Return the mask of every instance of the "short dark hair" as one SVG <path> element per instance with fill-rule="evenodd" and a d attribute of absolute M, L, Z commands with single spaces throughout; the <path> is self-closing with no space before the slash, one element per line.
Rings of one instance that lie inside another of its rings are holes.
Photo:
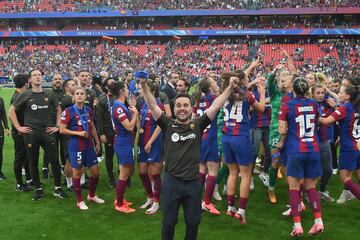
<path fill-rule="evenodd" d="M 37 71 L 38 71 L 43 75 L 44 75 L 43 71 L 39 69 L 35 68 L 34 68 L 30 70 L 28 74 L 29 78 L 31 77 L 32 72 Z"/>
<path fill-rule="evenodd" d="M 175 104 L 177 99 L 180 98 L 188 98 L 191 104 L 192 101 L 190 95 L 187 93 L 178 93 L 174 99 L 174 104 Z"/>
<path fill-rule="evenodd" d="M 78 77 L 82 72 L 91 73 L 87 70 L 83 70 L 85 69 L 81 70 L 78 72 Z"/>
<path fill-rule="evenodd" d="M 70 81 L 75 81 L 71 78 L 67 79 L 63 82 L 63 86 L 62 86 L 65 91 L 67 86 Z"/>
<path fill-rule="evenodd" d="M 28 84 L 29 76 L 29 75 L 21 73 L 22 74 L 16 74 L 18 75 L 14 76 L 13 80 L 15 87 L 16 88 L 20 88 L 24 87 L 27 82 Z"/>
<path fill-rule="evenodd" d="M 178 81 L 180 80 L 184 82 L 186 87 L 187 87 L 189 92 L 191 85 L 189 81 L 185 78 L 180 78 Z"/>

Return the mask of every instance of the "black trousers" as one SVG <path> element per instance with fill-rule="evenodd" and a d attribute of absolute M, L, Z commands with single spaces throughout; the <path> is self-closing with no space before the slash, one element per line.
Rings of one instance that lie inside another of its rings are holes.
<path fill-rule="evenodd" d="M 38 168 L 39 156 L 39 151 L 41 145 L 49 161 L 52 166 L 52 170 L 54 178 L 55 186 L 60 188 L 61 184 L 61 173 L 60 166 L 57 153 L 55 154 L 57 150 L 56 144 L 56 140 L 55 135 L 48 134 L 43 130 L 33 129 L 31 133 L 24 135 L 24 141 L 26 146 L 27 154 L 29 160 L 31 177 L 32 177 L 35 187 L 36 188 L 41 188 L 41 184 L 40 181 Z"/>
<path fill-rule="evenodd" d="M 4 129 L 2 128 L 0 128 L 0 172 L 2 172 L 3 157 L 3 153 L 4 139 L 5 138 Z M 1 126 L 1 121 L 0 124 Z"/>
<path fill-rule="evenodd" d="M 113 182 L 115 178 L 114 177 L 114 169 L 113 165 L 114 151 L 114 145 L 113 147 L 114 141 L 114 137 L 116 136 L 110 135 L 106 135 L 107 141 L 107 142 L 108 143 L 104 144 L 105 148 L 105 163 L 107 172 L 109 179 L 109 181 Z"/>
<path fill-rule="evenodd" d="M 12 135 L 13 140 L 14 144 L 14 167 L 13 165 L 16 180 L 17 184 L 21 184 L 23 183 L 22 176 L 22 167 L 24 167 L 26 176 L 26 180 L 31 180 L 30 172 L 29 163 L 26 153 L 26 146 L 24 142 L 23 136 L 17 133 L 13 132 Z"/>
<path fill-rule="evenodd" d="M 65 148 L 64 144 L 67 144 L 67 142 L 65 142 L 59 133 L 57 133 L 55 134 L 56 144 L 56 154 L 58 157 L 60 152 L 60 157 L 61 165 L 64 166 L 68 157 L 68 152 L 63 150 L 68 148 Z M 49 166 L 49 156 L 48 156 L 46 151 L 44 152 L 43 161 L 43 168 L 48 168 Z M 53 152 L 52 154 L 54 154 Z"/>
<path fill-rule="evenodd" d="M 167 173 L 164 173 L 161 195 L 161 201 L 163 218 L 162 225 L 162 240 L 170 240 L 174 239 L 174 235 L 175 227 L 178 221 L 178 213 L 181 205 L 183 208 L 186 227 L 185 240 L 193 240 L 197 238 L 198 226 L 200 224 L 201 214 L 201 187 L 199 179 L 188 181 L 175 177 Z"/>

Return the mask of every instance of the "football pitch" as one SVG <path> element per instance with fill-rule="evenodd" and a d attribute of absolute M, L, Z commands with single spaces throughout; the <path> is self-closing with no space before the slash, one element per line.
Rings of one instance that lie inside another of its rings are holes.
<path fill-rule="evenodd" d="M 126 189 L 125 197 L 134 204 L 137 212 L 127 215 L 118 213 L 114 210 L 113 203 L 115 196 L 115 189 L 108 186 L 104 161 L 100 163 L 101 171 L 100 179 L 97 191 L 98 196 L 105 199 L 106 203 L 101 205 L 88 204 L 90 210 L 80 211 L 76 206 L 76 200 L 73 193 L 67 192 L 70 198 L 64 199 L 53 198 L 53 179 L 41 180 L 45 194 L 41 201 L 31 201 L 33 192 L 24 193 L 15 191 L 15 179 L 13 169 L 13 145 L 11 136 L 6 136 L 4 148 L 4 155 L 3 172 L 8 179 L 0 182 L 0 240 L 15 240 L 20 239 L 33 240 L 64 240 L 81 239 L 85 240 L 100 239 L 119 239 L 123 240 L 132 239 L 156 240 L 161 238 L 161 212 L 154 215 L 145 215 L 144 211 L 138 208 L 145 200 L 145 195 L 140 179 L 136 173 L 132 178 L 134 186 Z M 226 200 L 219 202 L 214 202 L 221 212 L 221 216 L 213 216 L 207 213 L 203 213 L 199 230 L 198 239 L 210 240 L 231 239 L 259 240 L 264 239 L 290 239 L 290 233 L 292 226 L 292 218 L 284 217 L 280 214 L 287 209 L 286 205 L 288 201 L 287 188 L 284 178 L 277 181 L 276 190 L 278 201 L 277 205 L 270 205 L 267 196 L 267 190 L 255 175 L 255 190 L 251 192 L 246 213 L 247 225 L 242 226 L 233 218 L 226 216 Z M 314 238 L 327 240 L 332 239 L 357 239 L 360 235 L 360 206 L 359 201 L 353 200 L 344 204 L 326 203 L 322 201 L 323 216 L 325 232 Z M 306 233 L 314 223 L 309 204 L 305 202 L 307 209 L 302 215 L 302 223 L 305 235 L 299 239 L 314 239 Z M 328 188 L 333 198 L 338 198 L 343 188 L 337 175 L 333 175 Z M 180 210 L 179 220 L 176 228 L 175 239 L 183 239 L 185 227 L 182 210 Z M 0 95 L 8 106 L 13 89 L 0 89 Z M 83 190 L 83 197 L 86 197 L 87 190 Z M 117 166 L 115 158 L 113 166 Z"/>

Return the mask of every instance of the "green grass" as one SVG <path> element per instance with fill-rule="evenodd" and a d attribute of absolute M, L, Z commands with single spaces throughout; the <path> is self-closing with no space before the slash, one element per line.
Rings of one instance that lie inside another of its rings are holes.
<path fill-rule="evenodd" d="M 90 209 L 83 213 L 75 207 L 75 198 L 72 193 L 68 199 L 62 200 L 52 197 L 53 179 L 42 180 L 45 196 L 40 202 L 31 201 L 32 193 L 20 193 L 15 191 L 15 179 L 13 171 L 13 149 L 11 137 L 6 137 L 4 149 L 4 161 L 3 172 L 9 179 L 0 183 L 0 240 L 15 239 L 57 239 L 61 240 L 82 239 L 86 240 L 95 239 L 160 239 L 161 221 L 161 214 L 149 216 L 145 215 L 143 210 L 137 209 L 136 213 L 129 215 L 123 215 L 114 211 L 112 202 L 115 196 L 115 189 L 107 187 L 107 178 L 104 163 L 101 163 L 101 175 L 97 193 L 107 201 L 104 205 L 87 204 Z M 288 200 L 286 185 L 283 179 L 278 180 L 277 187 L 278 204 L 272 205 L 268 202 L 266 189 L 255 176 L 255 190 L 251 193 L 247 210 L 247 226 L 240 226 L 235 220 L 225 216 L 226 206 L 226 200 L 216 204 L 222 213 L 219 217 L 203 214 L 199 230 L 198 239 L 267 239 L 290 239 L 289 235 L 292 225 L 292 219 L 280 216 L 285 209 Z M 325 232 L 316 238 L 321 239 L 355 239 L 359 236 L 360 206 L 358 201 L 353 200 L 342 206 L 335 203 L 323 203 L 323 217 L 325 225 Z M 136 174 L 133 178 L 134 186 L 126 191 L 126 198 L 133 201 L 136 207 L 143 203 L 145 195 L 139 178 Z M 338 175 L 331 179 L 329 190 L 333 196 L 338 197 L 342 190 Z M 307 203 L 307 209 L 303 215 L 303 227 L 306 232 L 313 223 L 312 214 Z M 184 220 L 181 212 L 174 239 L 184 239 Z M 0 94 L 7 104 L 14 91 L 9 89 L 0 89 Z M 312 239 L 307 234 L 302 239 Z M 82 193 L 85 197 L 86 190 Z"/>

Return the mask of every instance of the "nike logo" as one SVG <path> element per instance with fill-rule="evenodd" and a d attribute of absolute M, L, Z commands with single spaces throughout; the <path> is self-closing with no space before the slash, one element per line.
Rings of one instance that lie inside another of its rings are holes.
<path fill-rule="evenodd" d="M 35 99 L 29 99 L 30 103 L 31 102 Z"/>
<path fill-rule="evenodd" d="M 172 124 L 172 128 L 173 127 L 175 128 L 179 126 Z"/>

